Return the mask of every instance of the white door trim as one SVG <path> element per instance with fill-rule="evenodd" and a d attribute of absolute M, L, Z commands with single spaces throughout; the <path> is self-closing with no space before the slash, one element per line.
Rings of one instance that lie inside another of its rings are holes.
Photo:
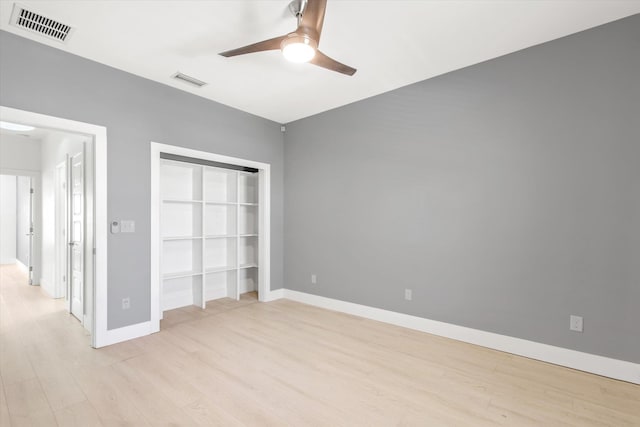
<path fill-rule="evenodd" d="M 160 276 L 160 227 L 159 218 L 160 196 L 159 192 L 160 170 L 160 152 L 254 168 L 259 170 L 259 228 L 260 232 L 259 247 L 259 286 L 258 293 L 260 301 L 267 301 L 270 295 L 270 164 L 196 150 L 160 143 L 150 142 L 151 162 L 151 275 L 150 304 L 151 310 L 150 323 L 151 333 L 160 331 L 160 296 L 161 283 Z"/>
<path fill-rule="evenodd" d="M 85 281 L 86 265 L 87 250 L 85 246 L 87 239 L 84 232 L 87 221 L 87 210 L 85 204 L 86 195 L 85 184 L 85 174 L 86 164 L 84 147 L 82 151 L 70 155 L 69 174 L 69 194 L 70 198 L 69 213 L 70 224 L 69 229 L 69 277 L 68 286 L 70 298 L 71 313 L 84 324 L 84 318 L 85 290 Z M 76 224 L 80 224 L 80 228 L 76 228 Z M 82 282 L 76 286 L 77 280 Z M 79 258 L 80 262 L 75 262 Z"/>
<path fill-rule="evenodd" d="M 115 342 L 112 340 L 121 336 L 107 329 L 107 315 L 108 311 L 107 300 L 107 197 L 107 131 L 105 127 L 7 107 L 0 106 L 0 117 L 5 121 L 28 124 L 34 126 L 88 135 L 93 138 L 94 146 L 94 194 L 95 206 L 94 210 L 95 220 L 94 238 L 96 251 L 95 257 L 93 286 L 94 286 L 93 301 L 88 303 L 93 305 L 93 317 L 91 335 L 91 345 L 96 348 Z"/>
<path fill-rule="evenodd" d="M 59 298 L 68 297 L 67 292 L 67 275 L 68 277 L 67 265 L 68 255 L 67 257 L 68 247 L 67 239 L 68 233 L 68 223 L 67 216 L 68 212 L 67 181 L 68 170 L 67 165 L 66 159 L 55 166 L 55 186 L 55 196 L 55 215 L 54 219 L 55 225 L 55 232 L 54 236 L 56 261 L 55 266 L 55 275 L 53 287 L 53 298 Z"/>

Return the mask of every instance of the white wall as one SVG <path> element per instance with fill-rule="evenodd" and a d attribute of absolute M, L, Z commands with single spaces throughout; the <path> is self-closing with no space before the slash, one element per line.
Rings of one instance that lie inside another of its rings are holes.
<path fill-rule="evenodd" d="M 40 283 L 44 291 L 49 295 L 55 298 L 65 297 L 65 286 L 60 283 L 61 278 L 56 276 L 55 216 L 55 186 L 56 166 L 65 160 L 67 155 L 72 155 L 83 150 L 85 137 L 78 135 L 51 132 L 43 139 L 41 155 L 42 178 L 42 266 Z"/>
<path fill-rule="evenodd" d="M 41 143 L 39 139 L 26 137 L 15 134 L 0 133 L 0 169 L 4 169 L 30 171 L 41 171 Z"/>
<path fill-rule="evenodd" d="M 0 175 L 0 264 L 13 264 L 16 260 L 16 177 L 9 175 Z"/>

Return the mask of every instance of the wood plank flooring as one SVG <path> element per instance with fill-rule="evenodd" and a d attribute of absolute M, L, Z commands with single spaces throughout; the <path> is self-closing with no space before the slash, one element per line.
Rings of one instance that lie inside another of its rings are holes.
<path fill-rule="evenodd" d="M 77 321 L 65 312 L 63 301 L 46 298 L 37 287 L 29 287 L 15 266 L 1 266 L 0 271 L 0 426 L 178 425 L 183 426 L 459 426 L 640 426 L 640 386 L 621 382 L 406 329 L 283 300 L 259 304 L 251 294 L 238 302 L 225 299 L 212 302 L 206 311 L 190 307 L 165 313 L 161 333 L 97 350 L 89 347 L 89 337 Z"/>

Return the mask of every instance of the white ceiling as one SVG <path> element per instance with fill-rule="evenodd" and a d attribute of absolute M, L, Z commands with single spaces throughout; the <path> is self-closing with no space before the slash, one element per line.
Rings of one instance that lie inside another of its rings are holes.
<path fill-rule="evenodd" d="M 13 131 L 0 128 L 0 140 L 5 138 L 12 139 L 20 139 L 31 140 L 37 142 L 41 142 L 50 137 L 65 137 L 72 141 L 77 140 L 83 143 L 86 139 L 86 136 L 81 135 L 68 132 L 64 132 L 45 128 L 36 128 L 30 131 Z"/>
<path fill-rule="evenodd" d="M 565 0 L 367 1 L 329 0 L 320 48 L 324 53 L 359 70 L 352 78 L 307 64 L 287 63 L 278 50 L 230 58 L 221 57 L 216 53 L 294 31 L 296 20 L 287 10 L 288 0 L 233 1 L 53 1 L 19 1 L 23 6 L 69 25 L 76 29 L 65 45 L 8 25 L 14 1 L 0 0 L 0 29 L 5 30 L 107 65 L 133 73 L 280 123 L 286 123 L 419 81 L 640 12 L 640 0 Z M 199 90 L 170 78 L 177 70 L 209 83 Z"/>

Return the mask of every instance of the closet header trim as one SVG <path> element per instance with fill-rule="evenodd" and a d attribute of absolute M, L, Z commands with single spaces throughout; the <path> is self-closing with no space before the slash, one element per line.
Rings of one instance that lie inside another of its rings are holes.
<path fill-rule="evenodd" d="M 161 152 L 160 154 L 160 158 L 170 160 L 183 162 L 215 167 L 254 173 L 260 172 L 255 168 L 248 167 L 225 163 L 202 159 L 184 156 Z"/>

